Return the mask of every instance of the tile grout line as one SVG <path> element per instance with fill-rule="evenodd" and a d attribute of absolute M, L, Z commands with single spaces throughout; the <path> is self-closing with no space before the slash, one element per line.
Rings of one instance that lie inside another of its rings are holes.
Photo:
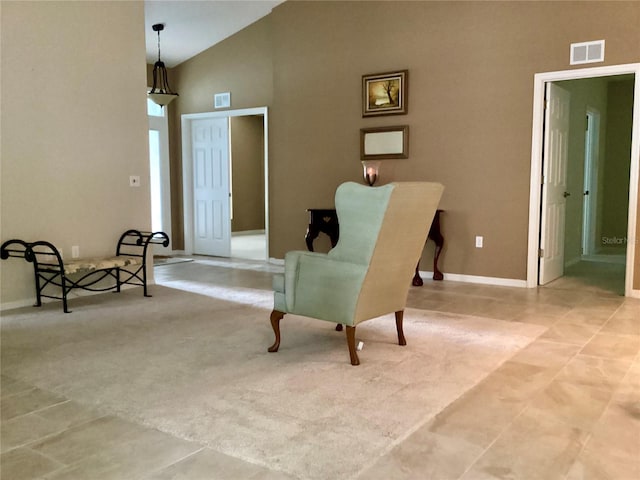
<path fill-rule="evenodd" d="M 455 399 L 443 407 L 437 412 L 425 416 L 422 420 L 418 421 L 415 425 L 384 448 L 379 456 L 373 460 L 371 464 L 364 466 L 357 472 L 352 475 L 349 479 L 356 480 L 366 471 L 383 457 L 387 455 L 396 447 L 405 441 L 413 434 L 448 408 L 456 401 L 464 396 L 490 377 L 501 367 L 524 349 L 526 348 L 539 338 L 539 335 L 530 339 L 529 343 L 513 353 L 511 357 L 507 358 L 498 365 L 490 372 Z M 474 318 L 489 318 L 476 315 L 470 314 L 458 314 L 456 315 Z M 508 322 L 504 320 L 492 319 L 493 320 Z"/>
<path fill-rule="evenodd" d="M 171 467 L 176 464 L 185 460 L 199 453 L 208 448 L 208 447 L 204 446 L 200 446 L 200 448 L 180 458 L 169 464 L 159 468 L 150 471 L 141 478 L 148 478 L 162 471 Z M 198 444 L 197 442 L 193 442 L 194 444 Z M 179 438 L 178 436 L 174 438 Z"/>
<path fill-rule="evenodd" d="M 586 438 L 575 458 L 572 467 L 578 460 L 590 442 L 593 436 L 593 426 L 597 424 L 602 418 L 604 414 L 611 405 L 616 391 L 629 374 L 633 366 L 634 360 L 632 360 L 627 370 L 622 378 L 612 390 L 611 394 L 606 404 L 597 420 L 594 421 Z M 609 317 L 598 332 L 600 332 L 611 320 L 622 307 L 622 303 Z M 563 477 L 566 480 L 571 472 L 571 467 Z M 586 355 L 592 358 L 603 358 Z M 639 354 L 635 354 L 637 359 Z"/>
<path fill-rule="evenodd" d="M 471 469 L 490 449 L 516 421 L 519 418 L 531 407 L 531 400 L 528 400 L 522 409 L 498 434 L 494 439 L 465 470 L 458 478 L 457 480 L 461 480 Z M 566 366 L 579 355 L 584 348 L 595 336 L 600 330 L 597 330 L 580 348 L 576 353 L 571 356 L 549 381 L 544 388 L 540 388 L 536 393 L 536 397 L 541 392 L 548 388 L 551 383 L 556 380 L 559 375 Z M 591 437 L 592 433 L 590 429 L 583 445 L 579 452 L 576 455 L 576 460 L 584 449 L 586 445 Z M 621 307 L 620 304 L 609 317 L 608 320 L 599 328 L 602 329 Z M 578 307 L 574 307 L 560 317 L 552 326 L 570 313 L 574 309 Z M 562 477 L 566 478 L 567 473 Z M 579 346 L 574 344 L 567 344 L 570 345 Z M 559 344 L 564 342 L 555 342 Z M 628 374 L 628 370 L 625 375 L 626 376 Z"/>
<path fill-rule="evenodd" d="M 19 448 L 26 448 L 35 451 L 44 456 L 46 455 L 36 450 L 33 450 L 32 446 L 40 442 L 49 440 L 54 437 L 68 431 L 87 424 L 88 423 L 110 416 L 105 414 L 80 422 L 69 427 L 63 428 L 31 440 L 29 440 L 24 443 L 15 446 L 2 453 L 3 454 L 10 452 Z M 37 412 L 30 412 L 22 416 L 30 415 L 32 414 L 37 416 Z M 43 416 L 39 418 L 46 420 Z M 61 463 L 57 459 L 56 462 Z"/>

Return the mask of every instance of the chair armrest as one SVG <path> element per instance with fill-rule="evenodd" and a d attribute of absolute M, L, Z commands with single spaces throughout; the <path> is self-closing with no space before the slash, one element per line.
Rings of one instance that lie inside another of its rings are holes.
<path fill-rule="evenodd" d="M 347 324 L 353 324 L 353 317 L 364 277 L 369 266 L 342 261 L 335 260 L 322 253 L 298 251 L 286 253 L 285 260 L 285 294 L 288 311 L 292 313 Z"/>

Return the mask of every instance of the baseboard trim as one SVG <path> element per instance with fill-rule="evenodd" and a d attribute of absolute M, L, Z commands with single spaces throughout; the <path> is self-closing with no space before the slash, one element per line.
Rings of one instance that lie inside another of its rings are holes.
<path fill-rule="evenodd" d="M 522 288 L 526 288 L 527 284 L 526 280 L 510 279 L 491 277 L 468 275 L 460 274 L 444 273 L 444 280 L 469 283 L 497 286 L 513 287 Z M 429 271 L 420 271 L 420 276 L 424 279 L 431 279 L 433 276 L 433 272 Z M 272 258 L 269 258 L 269 263 L 276 265 L 284 265 L 284 259 Z"/>
<path fill-rule="evenodd" d="M 444 280 L 469 283 L 480 284 L 495 286 L 526 288 L 527 284 L 526 280 L 510 279 L 496 277 L 492 277 L 469 275 L 462 274 L 444 273 Z M 433 277 L 433 272 L 427 271 L 420 271 L 420 274 L 423 279 L 429 279 Z"/>
<path fill-rule="evenodd" d="M 0 303 L 0 311 L 6 311 L 29 306 L 33 306 L 35 301 L 31 300 L 22 300 L 7 302 Z"/>
<path fill-rule="evenodd" d="M 580 262 L 583 259 L 580 257 L 576 257 L 572 259 L 565 262 L 564 267 L 565 268 L 571 267 L 572 266 Z"/>
<path fill-rule="evenodd" d="M 626 265 L 626 255 L 617 255 L 595 254 L 590 255 L 586 255 L 581 258 L 582 261 L 602 263 L 611 263 L 615 264 Z"/>
<path fill-rule="evenodd" d="M 33 298 L 0 303 L 0 311 L 6 311 L 31 306 L 35 307 L 36 299 L 32 297 Z M 101 291 L 103 292 L 82 290 L 78 289 L 79 290 L 73 290 L 67 294 L 67 301 L 70 302 L 77 298 L 93 296 L 94 295 L 109 293 L 116 293 L 115 290 Z M 50 303 L 59 302 L 61 307 L 61 313 L 62 311 L 62 300 L 43 297 L 41 300 L 43 304 L 48 304 Z M 127 290 L 135 288 L 142 287 L 141 285 L 122 285 L 120 290 Z M 155 285 L 155 281 L 153 282 L 148 282 L 147 287 Z M 72 311 L 72 306 L 70 303 L 69 307 Z"/>
<path fill-rule="evenodd" d="M 233 236 L 254 235 L 262 235 L 266 234 L 264 229 L 261 230 L 247 230 L 232 232 L 231 234 L 232 238 Z"/>

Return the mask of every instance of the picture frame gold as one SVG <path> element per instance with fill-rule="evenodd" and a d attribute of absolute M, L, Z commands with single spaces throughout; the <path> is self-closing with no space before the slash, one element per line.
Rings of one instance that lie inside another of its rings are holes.
<path fill-rule="evenodd" d="M 407 114 L 408 110 L 408 70 L 397 70 L 399 71 L 362 75 L 362 116 L 365 117 L 387 115 L 398 115 Z"/>
<path fill-rule="evenodd" d="M 403 159 L 409 158 L 409 125 L 400 125 L 398 126 L 392 126 L 368 128 L 362 128 L 360 131 L 360 142 L 361 160 Z"/>

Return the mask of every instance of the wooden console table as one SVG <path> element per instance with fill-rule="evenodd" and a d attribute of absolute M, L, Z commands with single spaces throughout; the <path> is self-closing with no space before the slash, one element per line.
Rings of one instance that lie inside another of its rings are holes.
<path fill-rule="evenodd" d="M 335 209 L 306 209 L 309 213 L 309 222 L 305 238 L 306 245 L 309 251 L 313 252 L 313 242 L 321 232 L 329 236 L 332 248 L 336 246 L 339 236 L 339 227 L 337 215 Z"/>
<path fill-rule="evenodd" d="M 305 238 L 306 245 L 309 251 L 313 251 L 313 241 L 318 237 L 320 233 L 324 233 L 329 236 L 333 248 L 337 244 L 339 236 L 339 224 L 335 209 L 306 209 L 309 213 L 309 222 Z M 438 260 L 444 244 L 444 238 L 441 232 L 440 223 L 440 216 L 445 210 L 438 209 L 436 212 L 428 234 L 428 238 L 434 241 L 436 245 L 434 256 L 433 271 L 433 280 L 443 280 L 443 275 L 438 267 Z M 423 281 L 419 274 L 419 260 L 418 262 L 412 282 L 413 286 L 423 286 Z"/>

